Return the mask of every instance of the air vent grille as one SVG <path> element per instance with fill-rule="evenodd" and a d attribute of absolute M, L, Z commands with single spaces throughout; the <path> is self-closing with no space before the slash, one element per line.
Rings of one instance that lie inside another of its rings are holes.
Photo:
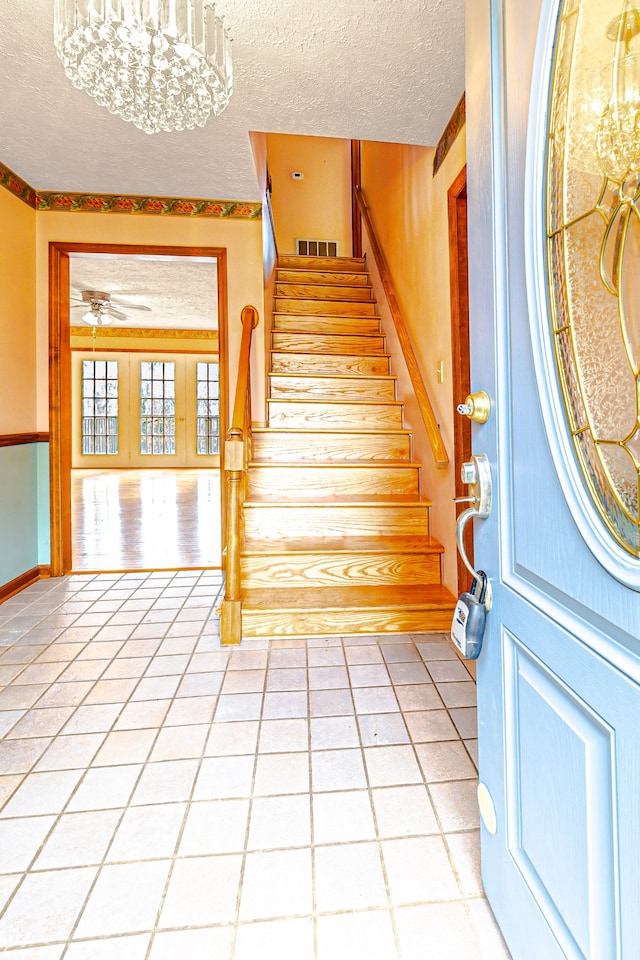
<path fill-rule="evenodd" d="M 308 256 L 333 257 L 338 256 L 338 241 L 332 240 L 302 239 L 296 239 L 297 255 Z"/>

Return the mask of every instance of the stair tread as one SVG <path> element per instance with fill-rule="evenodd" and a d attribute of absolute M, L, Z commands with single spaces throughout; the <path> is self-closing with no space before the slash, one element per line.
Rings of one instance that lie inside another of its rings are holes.
<path fill-rule="evenodd" d="M 393 399 L 387 399 L 383 398 L 377 399 L 331 399 L 320 397 L 313 399 L 285 397 L 267 397 L 265 402 L 277 404 L 312 404 L 325 406 L 327 405 L 348 404 L 349 406 L 358 405 L 369 405 L 402 406 L 402 401 Z"/>
<path fill-rule="evenodd" d="M 384 469 L 396 467 L 418 469 L 422 466 L 420 462 L 398 459 L 375 460 L 377 459 L 355 461 L 348 459 L 335 459 L 324 461 L 316 461 L 312 463 L 296 460 L 274 462 L 267 460 L 253 459 L 248 466 L 252 467 L 281 469 L 289 467 L 297 469 L 306 469 L 341 468 L 345 467 L 357 469 Z"/>
<path fill-rule="evenodd" d="M 367 608 L 426 609 L 455 607 L 456 598 L 447 588 L 439 584 L 390 586 L 378 585 L 372 587 L 362 586 L 297 588 L 272 590 L 268 588 L 249 588 L 243 591 L 243 608 L 271 610 L 278 609 L 307 611 L 311 609 L 334 610 L 339 611 L 353 607 L 361 610 Z"/>
<path fill-rule="evenodd" d="M 270 371 L 267 376 L 294 379 L 308 379 L 353 380 L 361 381 L 364 380 L 374 380 L 397 381 L 398 377 L 392 374 L 360 374 L 356 376 L 352 374 L 324 373 L 319 373 L 304 371 L 294 373 L 290 372 Z"/>
<path fill-rule="evenodd" d="M 349 506 L 402 507 L 423 507 L 431 505 L 431 499 L 423 495 L 409 494 L 357 494 L 351 495 L 341 494 L 337 496 L 329 494 L 325 497 L 294 497 L 288 496 L 275 500 L 253 492 L 250 497 L 245 500 L 244 506 L 248 509 L 252 506 L 285 507 L 289 506 L 296 507 L 306 506 L 311 507 L 323 507 L 332 506 L 345 507 Z"/>
<path fill-rule="evenodd" d="M 360 428 L 349 428 L 339 431 L 331 429 L 316 427 L 270 427 L 252 427 L 252 435 L 258 434 L 275 435 L 281 433 L 285 433 L 288 435 L 297 433 L 305 435 L 308 434 L 324 436 L 330 436 L 338 432 L 343 439 L 345 435 L 366 435 L 375 434 L 411 436 L 411 430 L 404 428 L 374 428 L 370 429 Z"/>
<path fill-rule="evenodd" d="M 328 553 L 372 553 L 386 555 L 394 553 L 409 553 L 413 554 L 442 553 L 444 549 L 441 543 L 431 536 L 383 537 L 362 537 L 322 538 L 312 537 L 287 540 L 286 551 L 283 556 L 282 545 L 278 545 L 269 540 L 245 540 L 242 551 L 243 556 L 254 555 L 271 555 L 285 557 L 291 554 L 315 554 L 322 555 Z"/>

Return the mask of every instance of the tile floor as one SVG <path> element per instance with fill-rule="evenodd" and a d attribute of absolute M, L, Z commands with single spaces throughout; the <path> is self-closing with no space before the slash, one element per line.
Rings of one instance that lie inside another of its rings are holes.
<path fill-rule="evenodd" d="M 217 635 L 218 571 L 85 576 L 39 582 L 0 606 L 0 954 L 22 960 L 343 960 L 507 960 L 509 956 L 482 893 L 478 867 L 478 817 L 475 799 L 475 686 L 471 675 L 443 636 L 247 641 L 238 649 L 221 649 Z"/>

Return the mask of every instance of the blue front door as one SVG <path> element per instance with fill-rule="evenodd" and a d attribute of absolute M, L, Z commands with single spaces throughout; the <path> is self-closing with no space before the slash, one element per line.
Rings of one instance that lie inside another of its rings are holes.
<path fill-rule="evenodd" d="M 640 953 L 640 558 L 620 548 L 591 504 L 588 481 L 580 482 L 570 427 L 565 428 L 560 389 L 552 386 L 556 374 L 542 343 L 549 326 L 545 297 L 536 291 L 535 262 L 544 262 L 544 230 L 538 231 L 537 218 L 544 216 L 544 160 L 551 71 L 560 9 L 558 0 L 467 0 L 467 131 L 472 389 L 488 391 L 493 409 L 488 423 L 474 426 L 473 450 L 489 455 L 494 483 L 492 516 L 475 524 L 476 565 L 489 572 L 493 589 L 493 605 L 478 669 L 478 689 L 483 875 L 486 892 L 515 960 L 638 960 Z M 579 16 L 579 0 L 562 8 L 567 16 Z"/>

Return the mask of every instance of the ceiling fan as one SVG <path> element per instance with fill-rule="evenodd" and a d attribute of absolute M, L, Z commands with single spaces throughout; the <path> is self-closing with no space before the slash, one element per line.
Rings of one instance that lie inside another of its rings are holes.
<path fill-rule="evenodd" d="M 82 320 L 86 323 L 93 326 L 109 325 L 114 320 L 126 321 L 131 319 L 128 314 L 121 311 L 118 307 L 123 307 L 128 310 L 136 310 L 151 311 L 150 306 L 134 303 L 112 295 L 107 292 L 92 290 L 82 290 L 79 297 L 70 298 L 77 303 L 72 303 L 72 308 L 78 308 L 89 307 L 83 315 Z"/>

